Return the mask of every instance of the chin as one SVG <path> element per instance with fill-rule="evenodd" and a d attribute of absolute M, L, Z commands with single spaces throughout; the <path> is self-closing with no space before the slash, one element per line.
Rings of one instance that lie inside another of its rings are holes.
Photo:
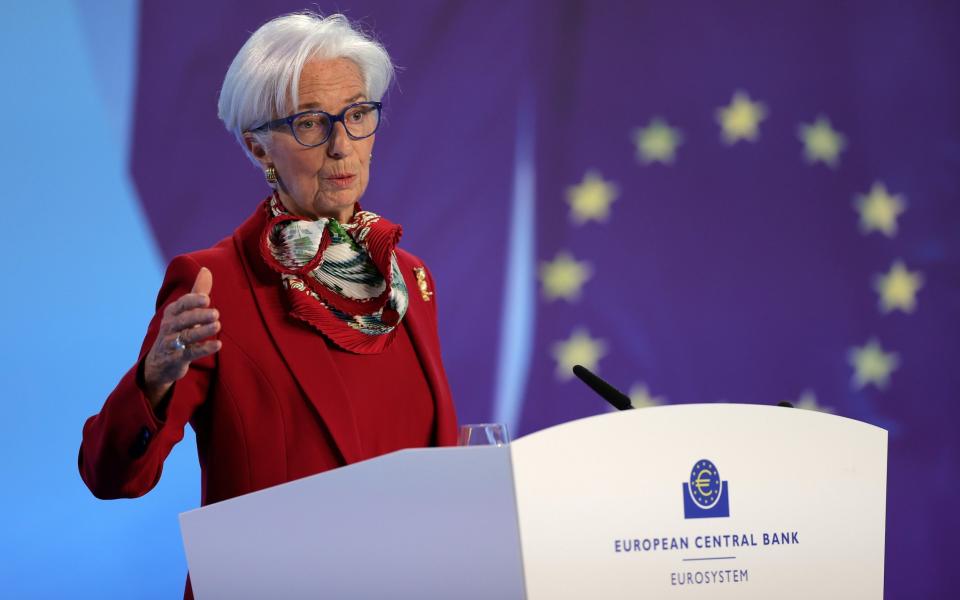
<path fill-rule="evenodd" d="M 336 196 L 333 197 L 327 196 L 318 200 L 315 212 L 319 217 L 327 217 L 335 215 L 339 216 L 345 211 L 354 207 L 360 198 L 355 193 L 350 195 Z M 347 214 L 347 219 L 353 214 Z"/>

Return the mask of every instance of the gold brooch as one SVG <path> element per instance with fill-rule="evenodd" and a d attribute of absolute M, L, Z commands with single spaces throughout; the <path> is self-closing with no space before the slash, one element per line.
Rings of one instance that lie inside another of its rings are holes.
<path fill-rule="evenodd" d="M 419 289 L 421 296 L 424 301 L 430 301 L 433 292 L 429 289 L 427 279 L 426 272 L 424 267 L 415 267 L 414 271 L 417 281 L 417 285 Z"/>

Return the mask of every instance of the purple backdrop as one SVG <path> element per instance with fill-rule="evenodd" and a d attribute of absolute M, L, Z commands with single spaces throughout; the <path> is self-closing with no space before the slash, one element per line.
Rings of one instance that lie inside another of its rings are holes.
<path fill-rule="evenodd" d="M 352 2 L 347 13 L 375 30 L 402 69 L 398 86 L 387 97 L 387 123 L 378 136 L 370 188 L 363 204 L 404 225 L 404 245 L 425 259 L 437 278 L 446 364 L 463 422 L 491 418 L 507 248 L 518 102 L 524 90 L 533 92 L 537 190 L 535 220 L 537 289 L 535 331 L 520 433 L 602 411 L 601 403 L 558 371 L 558 359 L 589 363 L 640 402 L 798 402 L 890 429 L 886 583 L 888 597 L 947 597 L 959 579 L 948 561 L 958 520 L 948 500 L 956 495 L 958 358 L 960 347 L 960 85 L 956 76 L 960 11 L 956 4 L 855 2 L 593 3 L 530 0 L 522 3 L 392 2 Z M 304 7 L 289 2 L 172 2 L 145 4 L 141 13 L 141 47 L 133 169 L 141 198 L 165 256 L 202 247 L 229 233 L 268 192 L 260 176 L 216 119 L 216 95 L 230 59 L 252 30 L 272 16 Z M 889 209 L 862 227 L 858 198 Z M 821 145 L 801 134 L 822 115 Z M 866 361 L 871 339 L 889 363 Z M 831 152 L 830 130 L 843 137 L 842 150 Z M 720 113 L 740 91 L 739 112 Z M 805 159 L 807 146 L 821 149 L 818 162 Z M 723 141 L 724 124 L 736 139 Z M 638 135 L 651 144 L 641 153 Z M 321 2 L 320 10 L 344 9 Z"/>

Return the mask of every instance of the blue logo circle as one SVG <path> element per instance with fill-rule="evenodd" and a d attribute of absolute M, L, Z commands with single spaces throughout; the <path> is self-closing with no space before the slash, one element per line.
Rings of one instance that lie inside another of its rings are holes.
<path fill-rule="evenodd" d="M 689 483 L 689 493 L 695 504 L 701 508 L 708 509 L 716 505 L 722 493 L 722 486 L 718 470 L 710 460 L 701 459 L 692 467 Z"/>

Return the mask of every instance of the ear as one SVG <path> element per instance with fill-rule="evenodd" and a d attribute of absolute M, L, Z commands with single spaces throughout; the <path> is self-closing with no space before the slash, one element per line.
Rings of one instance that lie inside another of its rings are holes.
<path fill-rule="evenodd" d="M 265 168 L 274 166 L 267 147 L 259 141 L 255 135 L 246 131 L 243 135 L 244 144 L 251 155 Z"/>

